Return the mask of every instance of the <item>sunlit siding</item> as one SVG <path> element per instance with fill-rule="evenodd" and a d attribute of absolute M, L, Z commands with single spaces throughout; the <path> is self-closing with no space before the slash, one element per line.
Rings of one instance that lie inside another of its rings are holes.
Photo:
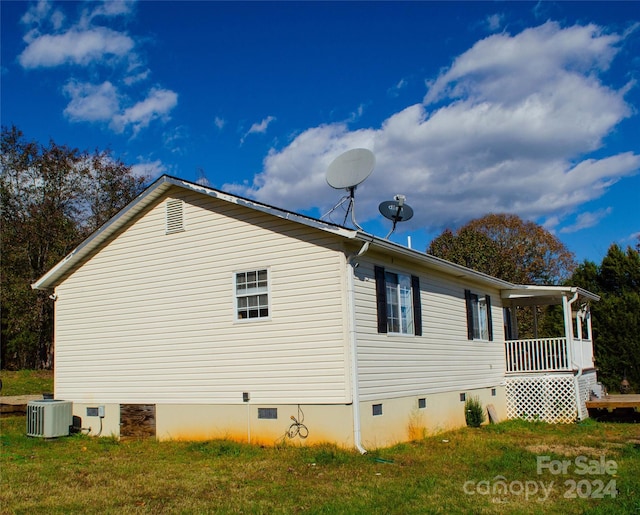
<path fill-rule="evenodd" d="M 474 286 L 438 272 L 406 263 L 389 263 L 382 258 L 377 262 L 364 262 L 356 269 L 355 294 L 358 341 L 357 348 L 360 396 L 363 401 L 384 398 L 435 393 L 495 386 L 504 380 L 503 329 L 499 291 L 483 286 Z M 421 292 L 423 336 L 403 336 L 377 333 L 375 278 L 373 268 L 375 264 L 383 266 L 388 270 L 419 276 Z M 469 287 L 474 293 L 491 295 L 494 341 L 468 341 L 467 335 L 466 306 L 464 292 Z"/>
<path fill-rule="evenodd" d="M 175 189 L 168 196 L 184 200 L 184 231 L 166 234 L 165 201 L 159 202 L 57 287 L 55 388 L 57 397 L 70 400 L 130 403 L 154 402 L 213 403 L 242 402 L 242 392 L 250 392 L 251 402 L 344 403 L 351 399 L 345 362 L 347 329 L 342 319 L 346 308 L 344 271 L 345 263 L 336 237 L 293 222 L 193 192 Z M 235 320 L 234 272 L 267 268 L 270 276 L 270 319 L 239 322 Z"/>

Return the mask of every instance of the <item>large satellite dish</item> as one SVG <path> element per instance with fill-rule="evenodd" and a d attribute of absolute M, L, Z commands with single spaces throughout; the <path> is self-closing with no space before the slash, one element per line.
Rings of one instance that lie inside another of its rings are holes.
<path fill-rule="evenodd" d="M 372 172 L 375 165 L 375 157 L 370 150 L 362 148 L 355 148 L 347 151 L 341 154 L 332 161 L 327 170 L 326 175 L 326 181 L 333 189 L 345 189 L 349 192 L 327 213 L 322 218 L 328 216 L 335 210 L 346 202 L 348 203 L 343 224 L 343 226 L 350 212 L 353 225 L 359 229 L 363 230 L 357 223 L 355 217 L 355 191 L 358 185 L 367 179 Z"/>
<path fill-rule="evenodd" d="M 326 173 L 326 180 L 329 185 L 336 189 L 349 189 L 354 188 L 368 178 L 372 172 L 375 165 L 375 157 L 370 150 L 362 148 L 356 148 L 343 153 L 333 160 L 329 166 Z"/>
<path fill-rule="evenodd" d="M 412 218 L 414 213 L 412 208 L 407 204 L 405 202 L 407 198 L 403 195 L 396 195 L 392 201 L 386 201 L 379 204 L 379 210 L 382 215 L 393 222 L 392 228 L 385 238 L 388 239 L 394 231 L 398 222 L 407 221 Z"/>

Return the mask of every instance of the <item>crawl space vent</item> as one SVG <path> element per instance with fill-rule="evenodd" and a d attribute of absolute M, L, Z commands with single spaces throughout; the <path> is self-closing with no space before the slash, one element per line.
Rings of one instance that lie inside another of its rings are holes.
<path fill-rule="evenodd" d="M 184 231 L 183 201 L 178 199 L 171 199 L 166 201 L 166 234 L 172 234 Z"/>

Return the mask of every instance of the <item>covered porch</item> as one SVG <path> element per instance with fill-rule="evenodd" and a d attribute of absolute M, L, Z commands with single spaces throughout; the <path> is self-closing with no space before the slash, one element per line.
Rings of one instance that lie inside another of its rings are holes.
<path fill-rule="evenodd" d="M 504 311 L 507 409 L 509 418 L 524 418 L 530 420 L 540 420 L 555 423 L 569 423 L 588 417 L 586 403 L 592 390 L 597 389 L 597 380 L 594 359 L 590 304 L 599 300 L 598 296 L 580 288 L 556 286 L 523 286 L 502 292 Z M 558 334 L 540 336 L 538 314 L 540 306 L 561 306 L 561 320 L 556 324 L 547 324 L 547 333 L 552 325 Z M 528 323 L 530 336 L 526 338 L 519 337 L 518 314 L 525 307 L 531 307 Z"/>
<path fill-rule="evenodd" d="M 599 300 L 599 296 L 575 287 L 557 287 L 523 286 L 515 290 L 506 290 L 502 292 L 503 304 L 505 308 L 505 354 L 507 374 L 540 373 L 571 371 L 582 371 L 595 368 L 592 337 L 590 303 Z M 562 305 L 563 333 L 552 337 L 538 338 L 537 306 Z M 518 339 L 517 307 L 532 307 L 533 319 L 533 338 Z"/>

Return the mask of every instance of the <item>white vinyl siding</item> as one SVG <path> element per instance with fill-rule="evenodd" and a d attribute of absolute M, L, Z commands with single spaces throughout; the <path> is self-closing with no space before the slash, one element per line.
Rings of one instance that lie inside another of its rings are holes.
<path fill-rule="evenodd" d="M 200 404 L 242 402 L 242 392 L 249 392 L 253 403 L 345 403 L 350 401 L 349 377 L 345 362 L 347 329 L 342 320 L 346 309 L 344 276 L 345 260 L 338 237 L 231 203 L 176 189 L 172 194 L 183 202 L 185 231 L 166 236 L 166 210 L 164 200 L 155 205 L 58 286 L 56 308 L 56 349 L 55 396 L 79 402 L 154 403 L 166 402 Z M 269 269 L 270 303 L 269 319 L 259 323 L 236 323 L 235 272 Z"/>
<path fill-rule="evenodd" d="M 379 334 L 377 330 L 376 295 L 373 265 L 385 264 L 380 262 L 369 263 L 361 259 L 360 266 L 355 271 L 355 305 L 358 340 L 357 350 L 360 394 L 362 401 L 413 395 L 420 395 L 494 386 L 503 381 L 505 369 L 503 345 L 498 343 L 502 338 L 502 328 L 495 327 L 494 342 L 480 342 L 467 340 L 467 315 L 465 301 L 465 288 L 469 286 L 459 279 L 423 268 L 417 268 L 409 263 L 403 263 L 401 269 L 419 276 L 422 319 L 422 336 L 410 336 L 398 334 Z M 494 320 L 501 316 L 501 305 L 492 306 Z M 488 292 L 499 298 L 498 290 Z M 365 256 L 374 261 L 376 254 Z M 392 266 L 401 267 L 397 262 Z"/>

